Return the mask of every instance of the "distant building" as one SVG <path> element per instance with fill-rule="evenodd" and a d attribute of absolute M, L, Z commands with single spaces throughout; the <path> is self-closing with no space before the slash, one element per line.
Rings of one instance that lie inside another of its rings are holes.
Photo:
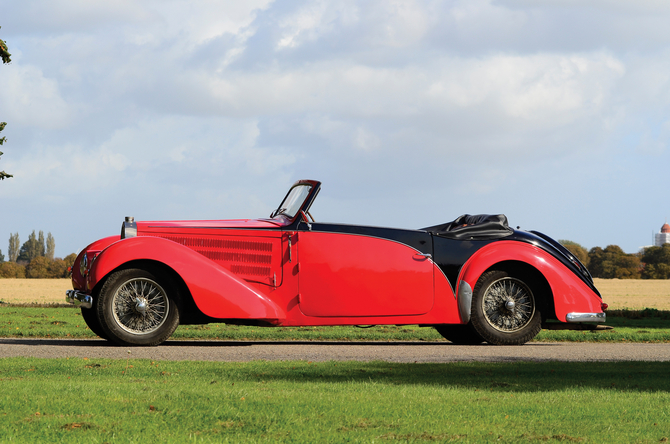
<path fill-rule="evenodd" d="M 661 246 L 666 243 L 670 243 L 670 225 L 666 222 L 661 228 L 661 232 L 655 234 L 655 240 L 654 245 L 657 246 Z"/>

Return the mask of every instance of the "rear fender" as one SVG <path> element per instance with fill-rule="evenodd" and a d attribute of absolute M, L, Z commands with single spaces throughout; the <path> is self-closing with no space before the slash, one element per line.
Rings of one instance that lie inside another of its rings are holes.
<path fill-rule="evenodd" d="M 161 263 L 171 268 L 183 279 L 198 309 L 208 316 L 221 319 L 285 319 L 285 314 L 275 303 L 251 287 L 244 281 L 200 254 L 182 245 L 166 239 L 156 237 L 142 236 L 123 239 L 110 245 L 97 256 L 90 271 L 91 288 L 115 270 L 132 261 L 149 260 Z"/>
<path fill-rule="evenodd" d="M 591 288 L 562 263 L 542 249 L 526 243 L 511 241 L 501 241 L 487 245 L 476 252 L 462 267 L 459 277 L 459 287 L 465 281 L 473 290 L 481 275 L 498 264 L 510 261 L 514 261 L 530 265 L 542 274 L 551 288 L 556 317 L 559 321 L 566 322 L 566 315 L 571 312 L 590 313 L 597 313 L 602 312 L 601 304 L 602 300 L 595 294 Z"/>

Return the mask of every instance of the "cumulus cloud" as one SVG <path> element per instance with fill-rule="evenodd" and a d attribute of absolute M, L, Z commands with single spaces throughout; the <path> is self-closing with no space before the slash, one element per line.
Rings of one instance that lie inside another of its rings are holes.
<path fill-rule="evenodd" d="M 224 217 L 254 216 L 268 212 L 283 187 L 302 177 L 324 179 L 330 194 L 322 193 L 322 215 L 335 220 L 405 226 L 427 225 L 472 209 L 505 212 L 562 231 L 572 204 L 561 200 L 569 192 L 598 195 L 579 213 L 608 214 L 613 206 L 611 195 L 632 196 L 609 172 L 643 171 L 652 176 L 668 156 L 667 108 L 670 104 L 669 9 L 664 2 L 527 2 L 523 0 L 392 0 L 203 2 L 191 3 L 180 0 L 134 2 L 30 1 L 8 4 L 1 33 L 15 56 L 12 65 L 0 67 L 0 118 L 9 122 L 3 168 L 16 176 L 0 185 L 0 193 L 21 216 L 0 229 L 13 232 L 43 215 L 18 201 L 69 202 L 68 207 L 84 207 L 106 218 L 127 211 L 152 217 Z M 596 221 L 574 232 L 575 240 L 590 246 L 601 242 Z M 63 223 L 69 249 L 90 240 L 96 227 L 71 234 Z M 66 211 L 54 205 L 48 217 L 58 226 Z M 630 250 L 643 241 L 610 239 Z M 630 210 L 642 211 L 648 200 L 635 198 Z M 565 181 L 566 170 L 580 179 Z"/>
<path fill-rule="evenodd" d="M 34 65 L 14 65 L 4 68 L 0 73 L 0 109 L 4 110 L 2 118 L 17 124 L 42 129 L 57 129 L 69 124 L 77 111 L 62 97 L 58 83 L 56 79 L 46 77 L 43 71 Z"/>

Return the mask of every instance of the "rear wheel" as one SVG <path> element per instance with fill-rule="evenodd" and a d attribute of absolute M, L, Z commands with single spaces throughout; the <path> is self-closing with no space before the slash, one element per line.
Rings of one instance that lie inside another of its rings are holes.
<path fill-rule="evenodd" d="M 140 269 L 127 269 L 115 272 L 110 276 L 102 287 L 97 305 L 97 317 L 104 332 L 111 341 L 121 345 L 146 345 L 151 346 L 160 344 L 170 337 L 179 324 L 179 296 L 177 287 L 170 278 L 161 274 L 156 274 Z"/>
<path fill-rule="evenodd" d="M 471 321 L 474 328 L 488 343 L 500 345 L 521 345 L 533 339 L 541 329 L 541 314 L 531 286 L 521 278 L 501 270 L 494 270 L 483 274 L 476 285 L 473 294 Z"/>
<path fill-rule="evenodd" d="M 475 331 L 471 324 L 454 324 L 448 325 L 448 324 L 435 326 L 436 330 L 446 339 L 455 344 L 462 345 L 475 345 L 483 343 L 484 339 Z"/>

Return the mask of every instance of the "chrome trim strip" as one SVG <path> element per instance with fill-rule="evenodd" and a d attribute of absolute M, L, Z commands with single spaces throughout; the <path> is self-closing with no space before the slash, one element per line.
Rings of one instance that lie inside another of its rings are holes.
<path fill-rule="evenodd" d="M 568 313 L 566 317 L 566 322 L 573 323 L 606 323 L 606 313 L 572 313 Z"/>
<path fill-rule="evenodd" d="M 459 315 L 462 323 L 468 323 L 470 319 L 471 314 L 472 294 L 472 290 L 469 284 L 462 280 L 459 282 L 458 295 L 458 303 Z"/>
<path fill-rule="evenodd" d="M 93 302 L 92 296 L 86 294 L 78 290 L 66 290 L 66 302 L 73 304 L 77 307 L 86 308 L 91 309 Z"/>

